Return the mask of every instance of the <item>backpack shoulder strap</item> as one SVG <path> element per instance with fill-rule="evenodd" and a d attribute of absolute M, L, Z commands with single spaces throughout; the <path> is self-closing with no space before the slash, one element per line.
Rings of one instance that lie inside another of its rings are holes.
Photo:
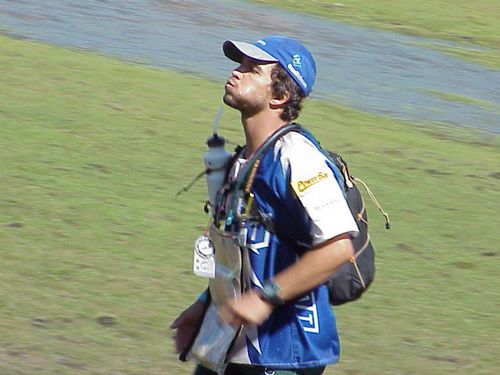
<path fill-rule="evenodd" d="M 286 134 L 292 131 L 296 131 L 300 132 L 305 129 L 300 125 L 295 123 L 290 123 L 280 128 L 264 141 L 265 142 L 261 145 L 247 162 L 248 168 L 246 168 L 246 172 L 238 180 L 237 189 L 242 189 L 244 184 L 250 186 L 253 181 L 252 181 L 255 174 L 256 168 L 259 164 L 261 159 L 270 148 L 273 147 L 277 140 Z"/>

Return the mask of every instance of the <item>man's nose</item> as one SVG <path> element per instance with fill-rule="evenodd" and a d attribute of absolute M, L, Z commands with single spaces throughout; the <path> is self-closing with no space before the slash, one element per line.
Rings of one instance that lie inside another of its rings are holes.
<path fill-rule="evenodd" d="M 240 65 L 236 67 L 232 70 L 232 76 L 233 76 L 238 79 L 240 79 L 242 77 L 243 71 L 242 65 Z"/>

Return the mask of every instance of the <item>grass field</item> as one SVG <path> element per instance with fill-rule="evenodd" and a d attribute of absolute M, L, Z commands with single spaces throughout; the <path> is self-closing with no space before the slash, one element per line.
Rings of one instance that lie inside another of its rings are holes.
<path fill-rule="evenodd" d="M 500 1 L 496 0 L 478 0 L 474 1 L 460 0 L 423 0 L 419 1 L 407 0 L 373 0 L 367 1 L 349 0 L 334 2 L 327 0 L 314 0 L 310 1 L 294 0 L 253 0 L 253 2 L 282 7 L 293 11 L 307 13 L 340 21 L 413 35 L 450 40 L 461 43 L 455 46 L 445 46 L 428 42 L 429 47 L 495 68 L 500 69 Z"/>
<path fill-rule="evenodd" d="M 205 193 L 203 181 L 176 199 L 174 194 L 203 169 L 202 156 L 212 120 L 220 103 L 221 83 L 116 61 L 105 57 L 0 37 L 0 260 L 0 374 L 189 374 L 191 366 L 178 363 L 173 352 L 168 326 L 177 313 L 194 298 L 206 283 L 191 275 L 191 245 L 209 220 L 202 210 Z M 499 138 L 426 124 L 408 124 L 311 101 L 306 104 L 302 121 L 331 149 L 341 152 L 350 163 L 351 171 L 368 182 L 393 219 L 393 229 L 385 232 L 382 220 L 371 207 L 371 235 L 378 251 L 378 276 L 372 288 L 360 302 L 337 309 L 343 347 L 342 363 L 329 369 L 327 374 L 357 375 L 388 374 L 496 374 L 500 364 L 497 352 L 500 335 L 498 276 L 499 270 Z M 242 142 L 238 114 L 227 110 L 222 118 L 221 133 L 233 143 Z"/>

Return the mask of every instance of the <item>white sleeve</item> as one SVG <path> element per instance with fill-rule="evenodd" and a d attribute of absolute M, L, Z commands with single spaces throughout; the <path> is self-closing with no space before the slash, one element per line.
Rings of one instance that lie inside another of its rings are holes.
<path fill-rule="evenodd" d="M 294 131 L 284 136 L 280 141 L 279 147 L 281 155 L 281 163 L 284 170 L 290 169 L 290 183 L 293 190 L 305 209 L 312 222 L 312 228 L 313 246 L 339 235 L 347 233 L 356 236 L 358 232 L 358 227 L 352 215 L 342 192 L 332 171 L 327 164 L 325 156 L 304 136 Z"/>

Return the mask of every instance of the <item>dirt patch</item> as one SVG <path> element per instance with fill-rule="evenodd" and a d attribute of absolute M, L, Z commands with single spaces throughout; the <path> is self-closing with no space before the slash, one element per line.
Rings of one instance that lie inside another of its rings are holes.
<path fill-rule="evenodd" d="M 477 268 L 477 265 L 473 263 L 469 262 L 461 261 L 457 261 L 459 262 L 453 262 L 452 265 L 460 269 L 473 269 Z"/>
<path fill-rule="evenodd" d="M 451 173 L 445 171 L 433 169 L 426 169 L 425 172 L 431 175 L 441 176 L 446 175 L 451 175 Z"/>
<path fill-rule="evenodd" d="M 117 323 L 117 319 L 111 316 L 101 316 L 97 318 L 97 322 L 101 325 L 106 327 L 110 327 L 116 325 Z"/>
<path fill-rule="evenodd" d="M 13 222 L 5 225 L 7 226 L 5 227 L 12 228 L 20 228 L 24 227 L 24 224 L 20 222 Z"/>
<path fill-rule="evenodd" d="M 433 361 L 445 362 L 452 363 L 460 363 L 460 359 L 455 357 L 449 356 L 429 356 L 428 358 Z"/>
<path fill-rule="evenodd" d="M 500 255 L 500 253 L 498 252 L 492 251 L 489 251 L 481 253 L 482 256 L 491 257 L 495 257 Z"/>

